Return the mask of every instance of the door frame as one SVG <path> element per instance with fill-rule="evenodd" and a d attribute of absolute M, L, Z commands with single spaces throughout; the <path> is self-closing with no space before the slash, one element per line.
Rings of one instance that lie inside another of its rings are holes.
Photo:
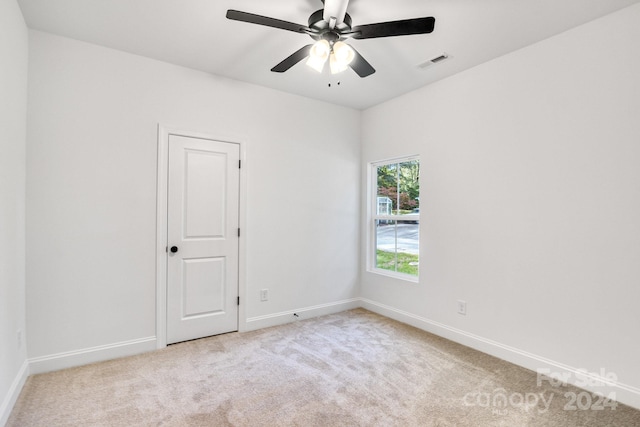
<path fill-rule="evenodd" d="M 160 349 L 167 346 L 167 254 L 166 249 L 168 245 L 167 239 L 168 185 L 168 160 L 169 136 L 172 135 L 210 140 L 235 144 L 239 145 L 241 165 L 240 172 L 239 217 L 239 226 L 241 230 L 239 241 L 238 266 L 238 293 L 241 303 L 238 308 L 238 331 L 244 331 L 246 320 L 245 305 L 246 273 L 245 265 L 246 255 L 246 199 L 247 165 L 245 152 L 246 146 L 244 142 L 246 138 L 235 135 L 220 135 L 179 129 L 158 124 L 157 167 L 157 198 L 156 221 L 156 347 Z"/>

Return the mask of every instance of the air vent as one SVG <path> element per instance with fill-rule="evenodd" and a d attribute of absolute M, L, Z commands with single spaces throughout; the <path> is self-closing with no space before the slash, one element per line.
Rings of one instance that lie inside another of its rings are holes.
<path fill-rule="evenodd" d="M 418 64 L 418 66 L 416 67 L 423 69 L 444 61 L 450 57 L 447 53 L 442 53 L 442 54 L 428 60 L 422 63 Z"/>

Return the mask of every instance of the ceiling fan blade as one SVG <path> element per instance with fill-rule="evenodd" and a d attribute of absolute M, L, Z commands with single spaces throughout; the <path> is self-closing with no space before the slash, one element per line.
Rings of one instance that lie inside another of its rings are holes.
<path fill-rule="evenodd" d="M 354 53 L 354 58 L 349 65 L 358 75 L 362 78 L 366 77 L 372 74 L 376 71 L 364 58 L 364 57 L 351 46 L 350 46 Z"/>
<path fill-rule="evenodd" d="M 323 19 L 329 23 L 332 17 L 336 18 L 336 24 L 339 25 L 343 23 L 346 12 L 348 6 L 349 0 L 324 0 Z"/>
<path fill-rule="evenodd" d="M 409 35 L 430 33 L 434 30 L 435 22 L 435 17 L 426 17 L 422 18 L 418 18 L 380 23 L 357 26 L 352 29 L 354 39 L 364 39 L 384 37 Z"/>
<path fill-rule="evenodd" d="M 303 47 L 285 59 L 277 65 L 270 70 L 273 72 L 277 72 L 281 73 L 286 71 L 308 56 L 311 48 L 313 45 L 310 44 Z"/>
<path fill-rule="evenodd" d="M 226 17 L 231 20 L 233 20 L 250 23 L 286 30 L 301 33 L 308 33 L 311 31 L 307 26 L 264 16 L 230 9 L 227 12 Z"/>

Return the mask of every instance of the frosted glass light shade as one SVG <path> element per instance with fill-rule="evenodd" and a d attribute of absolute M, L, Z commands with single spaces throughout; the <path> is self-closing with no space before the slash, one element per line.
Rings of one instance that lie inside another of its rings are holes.
<path fill-rule="evenodd" d="M 324 40 L 318 40 L 312 47 L 310 51 L 309 57 L 306 63 L 309 66 L 319 72 L 321 72 L 328 57 L 331 51 L 331 48 L 328 41 Z"/>
<path fill-rule="evenodd" d="M 346 70 L 348 66 L 348 65 L 342 62 L 337 59 L 335 54 L 331 52 L 330 59 L 330 69 L 332 74 L 337 74 Z"/>
<path fill-rule="evenodd" d="M 333 51 L 338 61 L 347 65 L 353 60 L 355 55 L 353 50 L 350 46 L 343 42 L 337 41 L 333 47 Z"/>
<path fill-rule="evenodd" d="M 346 70 L 349 64 L 354 58 L 355 54 L 352 48 L 346 44 L 338 41 L 334 44 L 333 49 L 330 55 L 330 66 L 332 74 L 336 74 Z"/>

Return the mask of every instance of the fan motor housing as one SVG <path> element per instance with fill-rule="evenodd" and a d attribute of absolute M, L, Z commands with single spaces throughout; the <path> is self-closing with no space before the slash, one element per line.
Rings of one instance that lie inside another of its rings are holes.
<path fill-rule="evenodd" d="M 345 14 L 343 22 L 331 29 L 328 22 L 324 20 L 323 15 L 324 11 L 321 9 L 311 15 L 308 20 L 308 24 L 309 28 L 318 32 L 318 34 L 309 35 L 315 40 L 325 39 L 331 43 L 338 41 L 341 37 L 342 32 L 347 32 L 351 31 L 352 25 L 352 20 L 349 14 Z"/>

